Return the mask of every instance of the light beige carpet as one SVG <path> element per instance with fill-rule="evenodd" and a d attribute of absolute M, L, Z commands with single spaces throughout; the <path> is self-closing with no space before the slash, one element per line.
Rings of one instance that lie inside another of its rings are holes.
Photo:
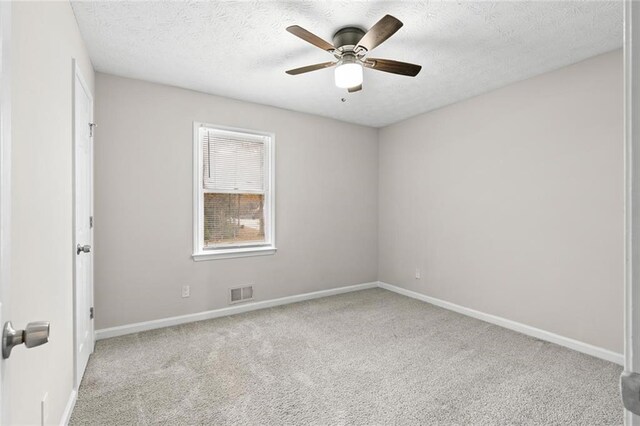
<path fill-rule="evenodd" d="M 381 289 L 372 289 L 259 311 L 99 341 L 87 369 L 70 424 L 75 425 L 175 424 L 242 425 L 451 424 L 606 425 L 623 424 L 622 406 L 618 394 L 619 366 Z"/>

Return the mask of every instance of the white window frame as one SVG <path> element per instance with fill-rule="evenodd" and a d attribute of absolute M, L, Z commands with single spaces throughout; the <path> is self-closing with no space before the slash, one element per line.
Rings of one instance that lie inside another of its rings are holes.
<path fill-rule="evenodd" d="M 192 256 L 194 261 L 199 261 L 268 255 L 276 254 L 275 241 L 275 134 L 273 133 L 200 122 L 194 122 L 193 127 L 193 252 Z M 242 244 L 217 248 L 204 248 L 204 191 L 202 182 L 204 162 L 200 136 L 200 128 L 235 132 L 266 137 L 265 144 L 265 177 L 264 210 L 266 227 L 264 243 Z"/>

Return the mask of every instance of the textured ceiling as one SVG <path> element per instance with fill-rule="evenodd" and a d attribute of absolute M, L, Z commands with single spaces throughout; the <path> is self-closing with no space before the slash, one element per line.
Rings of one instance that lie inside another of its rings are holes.
<path fill-rule="evenodd" d="M 117 1 L 71 2 L 96 71 L 182 87 L 208 93 L 336 118 L 340 120 L 379 127 L 602 53 L 621 47 L 623 34 L 623 4 L 619 1 L 515 1 L 511 2 L 421 1 L 286 1 L 135 2 Z M 411 78 L 365 69 L 364 90 L 350 95 L 333 85 L 333 68 L 296 76 L 284 74 L 287 69 L 331 60 L 332 56 L 284 31 L 287 26 L 297 24 L 329 41 L 336 30 L 343 26 L 354 25 L 368 28 L 388 12 L 403 21 L 404 27 L 373 52 L 372 56 L 422 64 L 423 69 L 417 77 Z"/>

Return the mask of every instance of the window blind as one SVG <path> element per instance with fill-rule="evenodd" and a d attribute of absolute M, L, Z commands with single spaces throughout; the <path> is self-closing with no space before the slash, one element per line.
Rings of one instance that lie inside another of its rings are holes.
<path fill-rule="evenodd" d="M 202 129 L 203 163 L 203 189 L 224 193 L 261 193 L 265 191 L 265 136 L 241 134 L 235 132 L 209 129 Z"/>

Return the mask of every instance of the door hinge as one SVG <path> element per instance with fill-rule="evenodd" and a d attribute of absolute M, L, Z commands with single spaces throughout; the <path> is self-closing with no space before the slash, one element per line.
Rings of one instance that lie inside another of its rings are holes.
<path fill-rule="evenodd" d="M 98 126 L 97 125 L 96 123 L 89 123 L 90 133 L 90 137 L 93 137 L 94 129 L 94 128 Z"/>
<path fill-rule="evenodd" d="M 94 319 L 94 307 L 90 307 L 89 311 L 90 315 L 90 319 Z"/>
<path fill-rule="evenodd" d="M 93 228 L 94 224 L 94 220 L 93 216 L 90 216 L 89 221 L 90 228 Z"/>

